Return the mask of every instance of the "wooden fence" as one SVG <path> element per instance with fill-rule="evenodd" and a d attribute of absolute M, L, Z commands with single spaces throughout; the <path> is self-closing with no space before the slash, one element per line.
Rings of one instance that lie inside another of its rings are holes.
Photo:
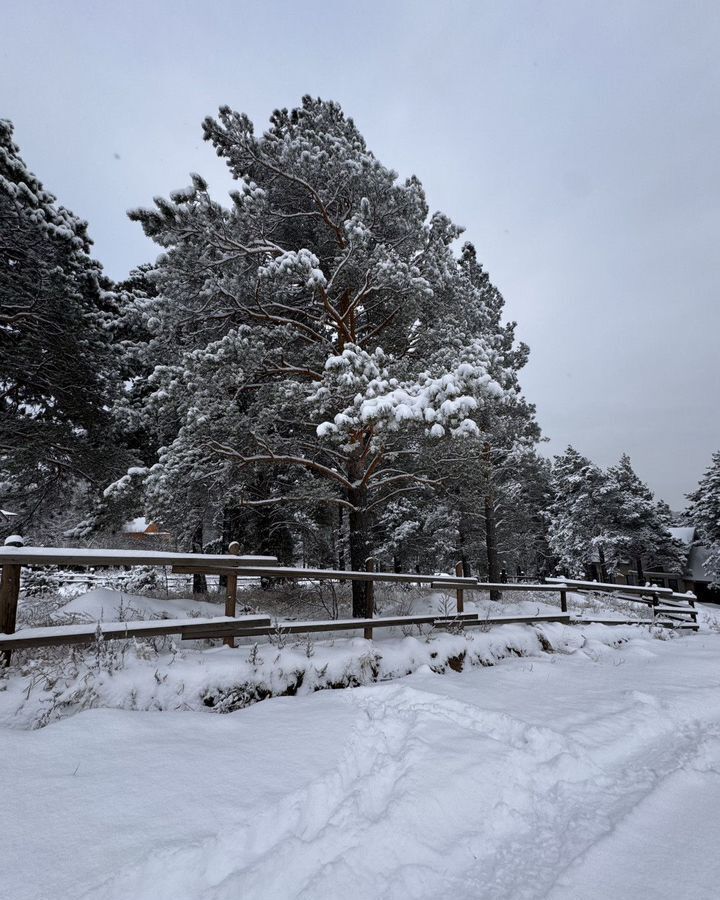
<path fill-rule="evenodd" d="M 238 544 L 232 544 L 228 554 L 186 554 L 138 550 L 90 550 L 70 548 L 0 548 L 2 579 L 0 586 L 0 656 L 9 664 L 12 649 L 95 641 L 100 634 L 104 640 L 177 634 L 184 640 L 215 638 L 233 647 L 235 638 L 268 636 L 276 627 L 289 634 L 299 633 L 362 630 L 366 638 L 371 639 L 374 629 L 428 624 L 436 628 L 489 626 L 509 623 L 574 622 L 593 622 L 611 625 L 637 623 L 642 620 L 575 618 L 568 611 L 568 592 L 622 592 L 620 599 L 648 604 L 654 616 L 645 623 L 698 629 L 693 595 L 677 595 L 667 588 L 608 585 L 562 579 L 548 579 L 546 583 L 490 583 L 464 576 L 462 563 L 457 563 L 455 575 L 430 575 L 376 571 L 374 560 L 368 560 L 365 571 L 293 568 L 280 566 L 275 557 L 241 556 Z M 50 628 L 27 628 L 15 634 L 17 608 L 22 568 L 49 565 L 71 567 L 119 567 L 157 566 L 170 567 L 174 574 L 225 575 L 227 580 L 225 615 L 210 619 L 194 618 L 59 626 Z M 268 616 L 236 616 L 239 577 L 279 578 L 297 580 L 360 580 L 368 583 L 366 616 L 359 618 L 273 624 Z M 426 585 L 432 589 L 455 593 L 455 613 L 451 615 L 431 615 L 375 617 L 373 589 L 376 582 Z M 547 592 L 559 595 L 560 612 L 488 617 L 463 611 L 466 591 L 479 592 Z"/>

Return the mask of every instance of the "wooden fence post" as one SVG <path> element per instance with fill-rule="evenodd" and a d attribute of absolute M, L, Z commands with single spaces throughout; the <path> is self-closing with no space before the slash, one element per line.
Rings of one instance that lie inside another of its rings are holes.
<path fill-rule="evenodd" d="M 372 619 L 374 614 L 374 582 L 369 580 L 366 584 L 366 605 L 365 612 L 366 618 Z M 366 572 L 375 572 L 375 562 L 374 558 L 370 557 L 366 560 Z M 372 640 L 373 634 L 372 626 L 366 626 L 364 629 L 364 638 L 368 640 Z"/>
<path fill-rule="evenodd" d="M 656 608 L 659 604 L 660 600 L 659 599 L 659 594 L 656 592 L 652 592 L 652 604 L 653 622 L 657 615 Z"/>
<path fill-rule="evenodd" d="M 458 615 L 464 612 L 464 592 L 462 588 L 457 588 L 456 593 L 456 611 Z M 462 560 L 456 562 L 455 569 L 455 573 L 457 577 L 464 577 L 464 565 Z"/>
<path fill-rule="evenodd" d="M 560 600 L 561 610 L 563 613 L 567 613 L 567 591 L 563 589 L 564 590 L 560 590 Z"/>
<path fill-rule="evenodd" d="M 0 584 L 0 633 L 9 634 L 15 633 L 16 625 L 16 616 L 20 585 L 20 575 L 21 569 L 19 565 L 2 565 L 2 580 Z M 7 666 L 11 663 L 11 649 L 0 651 L 0 663 Z"/>
<path fill-rule="evenodd" d="M 228 574 L 227 579 L 226 592 L 225 615 L 234 618 L 236 614 L 237 586 L 237 574 Z M 234 541 L 229 544 L 228 552 L 233 555 L 239 555 L 240 551 L 240 547 L 239 543 Z M 235 642 L 234 637 L 226 637 L 223 642 L 227 646 L 235 648 Z"/>

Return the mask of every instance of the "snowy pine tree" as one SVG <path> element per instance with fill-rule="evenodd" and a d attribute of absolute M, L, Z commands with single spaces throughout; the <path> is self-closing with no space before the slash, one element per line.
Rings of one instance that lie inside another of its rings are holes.
<path fill-rule="evenodd" d="M 11 122 L 0 121 L 0 503 L 22 515 L 13 525 L 15 529 L 50 521 L 54 515 L 63 521 L 70 495 L 82 498 L 86 490 L 105 484 L 116 463 L 123 464 L 122 455 L 113 449 L 107 410 L 117 363 L 110 347 L 113 307 L 102 287 L 101 266 L 90 257 L 86 224 L 60 205 L 25 165 L 15 144 Z"/>
<path fill-rule="evenodd" d="M 680 573 L 684 562 L 683 547 L 670 536 L 671 516 L 666 505 L 656 500 L 647 485 L 641 481 L 633 469 L 628 455 L 624 453 L 618 464 L 605 472 L 570 446 L 564 454 L 556 457 L 553 468 L 553 499 L 548 511 L 550 546 L 561 566 L 571 574 L 585 573 L 592 576 L 597 568 L 601 580 L 605 580 L 623 564 L 630 563 L 636 567 L 640 584 L 645 581 L 644 560 L 653 568 Z"/>
<path fill-rule="evenodd" d="M 191 187 L 156 200 L 156 209 L 133 212 L 149 236 L 165 248 L 153 275 L 159 296 L 144 305 L 145 322 L 152 335 L 144 349 L 154 390 L 139 406 L 126 403 L 126 412 L 167 434 L 146 482 L 151 502 L 170 501 L 179 482 L 192 486 L 212 504 L 262 508 L 306 504 L 315 509 L 331 504 L 341 509 L 347 524 L 350 566 L 361 569 L 371 548 L 372 522 L 382 509 L 405 494 L 433 490 L 434 459 L 450 437 L 488 439 L 484 423 L 497 421 L 503 408 L 521 403 L 514 372 L 527 350 L 513 346 L 513 326 L 501 326 L 487 293 L 455 258 L 450 247 L 461 231 L 440 213 L 429 217 L 423 190 L 415 177 L 402 183 L 370 153 L 355 125 L 335 103 L 305 98 L 301 109 L 274 112 L 269 131 L 258 139 L 248 118 L 223 107 L 217 120 L 205 120 L 205 136 L 225 159 L 239 186 L 228 209 L 212 199 L 201 176 L 193 176 Z M 354 612 L 363 613 L 364 587 L 354 584 Z M 262 468 L 275 472 L 270 481 L 261 477 Z"/>
<path fill-rule="evenodd" d="M 604 495 L 605 501 L 604 513 L 611 555 L 610 568 L 614 569 L 619 562 L 628 561 L 636 565 L 639 584 L 645 583 L 643 559 L 647 559 L 653 567 L 672 572 L 681 572 L 684 562 L 684 555 L 681 545 L 673 543 L 668 530 L 671 524 L 670 516 L 666 506 L 656 501 L 651 490 L 635 473 L 629 455 L 623 454 L 618 464 L 607 469 L 607 488 Z"/>
<path fill-rule="evenodd" d="M 608 532 L 604 504 L 604 499 L 608 488 L 606 476 L 598 466 L 569 446 L 564 453 L 554 458 L 552 478 L 553 498 L 548 511 L 548 541 L 559 567 L 570 575 L 593 577 L 595 566 L 599 568 L 600 580 L 607 580 L 606 549 L 612 546 L 612 535 Z"/>
<path fill-rule="evenodd" d="M 690 502 L 688 513 L 689 520 L 698 528 L 700 540 L 708 545 L 710 551 L 706 564 L 706 571 L 713 578 L 715 583 L 720 583 L 720 450 L 712 454 L 711 464 L 701 478 L 696 490 L 687 496 Z"/>

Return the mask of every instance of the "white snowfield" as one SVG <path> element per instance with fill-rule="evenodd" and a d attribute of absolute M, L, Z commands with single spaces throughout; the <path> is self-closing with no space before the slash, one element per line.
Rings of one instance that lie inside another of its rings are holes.
<path fill-rule="evenodd" d="M 403 679 L 364 687 L 267 700 L 233 714 L 92 709 L 35 731 L 1 728 L 3 836 L 1 895 L 16 900 L 125 900 L 252 900 L 402 898 L 552 898 L 612 900 L 716 900 L 720 892 L 720 634 L 708 632 L 663 641 L 649 639 L 647 631 L 622 646 L 506 660 L 495 666 L 437 675 L 425 668 Z"/>

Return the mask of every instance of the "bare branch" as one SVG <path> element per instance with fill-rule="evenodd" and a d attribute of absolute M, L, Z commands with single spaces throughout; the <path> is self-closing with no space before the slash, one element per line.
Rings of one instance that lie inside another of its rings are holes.
<path fill-rule="evenodd" d="M 215 441 L 211 441 L 206 444 L 210 450 L 222 456 L 236 460 L 241 463 L 243 467 L 254 464 L 276 466 L 290 466 L 297 465 L 312 471 L 329 480 L 333 480 L 342 485 L 345 490 L 352 490 L 352 484 L 338 472 L 313 460 L 303 457 L 284 455 L 277 455 L 269 449 L 263 454 L 258 454 L 250 456 L 245 456 L 232 448 Z"/>

